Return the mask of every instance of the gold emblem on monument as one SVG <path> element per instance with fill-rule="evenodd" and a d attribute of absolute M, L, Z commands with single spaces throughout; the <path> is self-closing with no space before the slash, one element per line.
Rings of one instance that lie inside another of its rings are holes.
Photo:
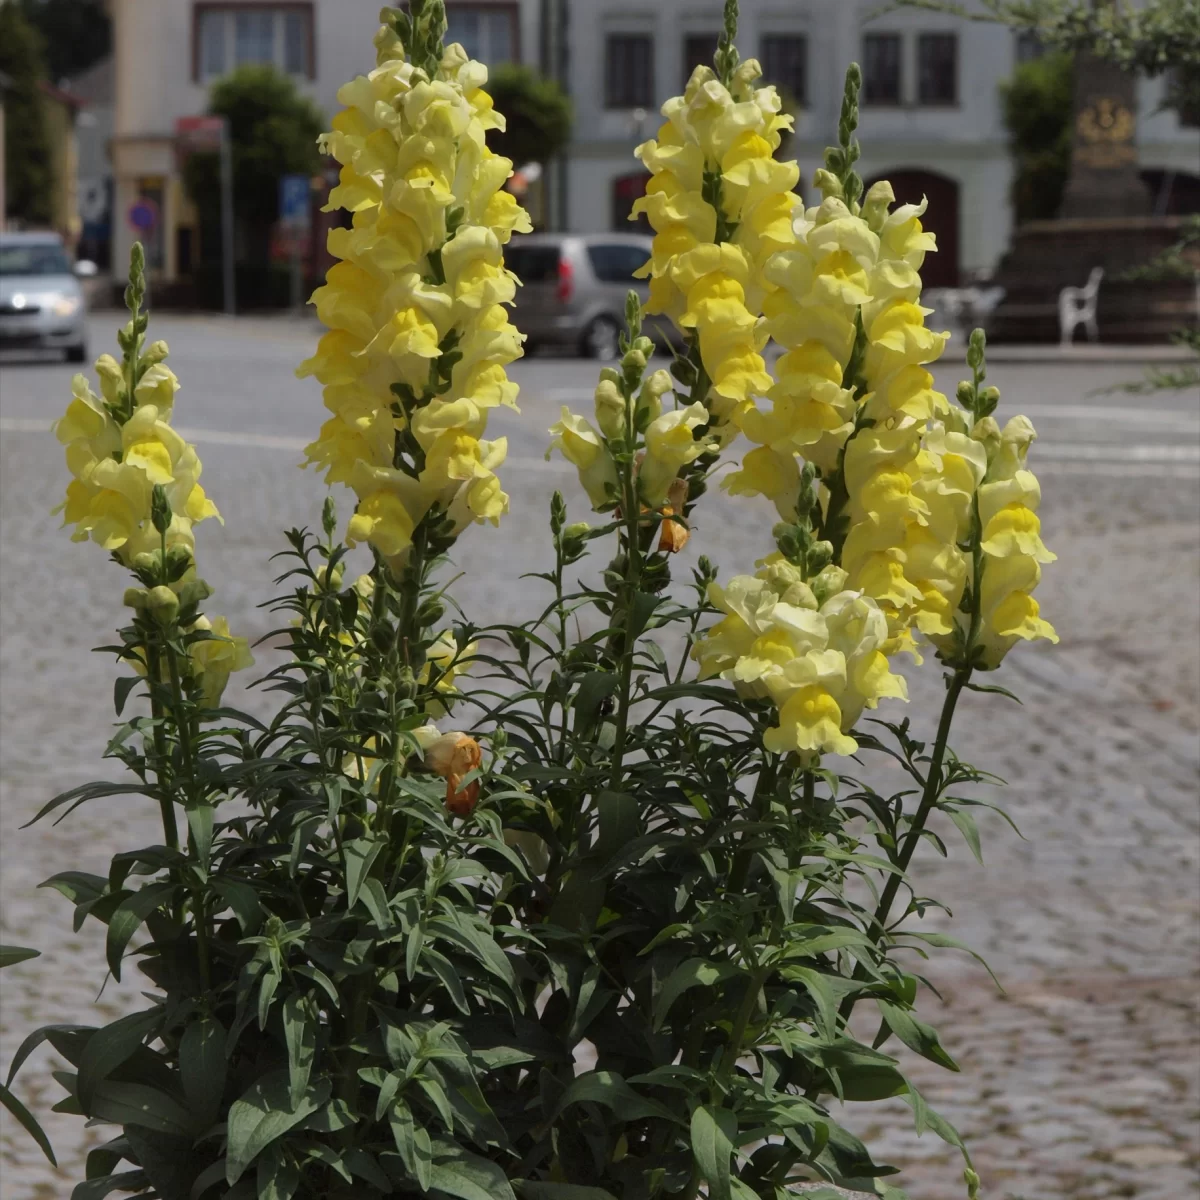
<path fill-rule="evenodd" d="M 1094 98 L 1076 117 L 1077 142 L 1074 151 L 1074 159 L 1083 166 L 1095 169 L 1110 169 L 1128 165 L 1135 160 L 1135 151 L 1132 143 L 1135 129 L 1135 119 L 1130 109 L 1119 101 L 1108 97 Z"/>

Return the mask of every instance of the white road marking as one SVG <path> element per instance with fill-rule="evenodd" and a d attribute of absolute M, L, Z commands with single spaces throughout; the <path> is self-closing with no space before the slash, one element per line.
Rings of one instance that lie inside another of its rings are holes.
<path fill-rule="evenodd" d="M 1200 433 L 1200 410 L 1142 408 L 1130 406 L 1112 406 L 1081 404 L 1043 404 L 1008 406 L 1011 411 L 1005 412 L 1003 400 L 1000 415 L 1001 421 L 1018 412 L 1037 420 L 1092 421 L 1103 423 L 1140 425 L 1149 428 L 1167 427 Z M 573 403 L 593 399 L 594 390 L 589 388 L 569 388 L 540 391 L 531 385 L 522 385 L 522 395 L 543 397 L 555 403 Z"/>
<path fill-rule="evenodd" d="M 1166 444 L 1072 443 L 1039 441 L 1034 448 L 1034 468 L 1048 473 L 1104 475 L 1122 478 L 1200 478 L 1200 446 L 1183 446 Z M 185 428 L 177 432 L 193 443 L 283 451 L 301 454 L 309 439 L 257 433 Z M 508 459 L 508 468 L 530 471 L 570 472 L 573 468 L 558 456 L 549 461 L 534 456 L 515 456 Z M 0 433 L 33 433 L 50 436 L 52 423 L 34 418 L 0 417 Z"/>

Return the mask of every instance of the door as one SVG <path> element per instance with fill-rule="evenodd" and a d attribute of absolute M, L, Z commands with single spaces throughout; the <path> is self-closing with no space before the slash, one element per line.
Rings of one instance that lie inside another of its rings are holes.
<path fill-rule="evenodd" d="M 960 190 L 957 181 L 938 173 L 921 169 L 898 169 L 879 176 L 891 182 L 898 204 L 919 203 L 923 196 L 928 199 L 928 208 L 921 221 L 925 229 L 936 235 L 938 252 L 927 255 L 921 273 L 924 286 L 928 288 L 958 287 L 960 275 Z M 876 180 L 867 182 L 868 189 Z"/>

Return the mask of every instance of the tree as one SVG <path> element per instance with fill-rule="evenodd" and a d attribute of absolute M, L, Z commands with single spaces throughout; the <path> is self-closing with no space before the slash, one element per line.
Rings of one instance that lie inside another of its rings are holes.
<path fill-rule="evenodd" d="M 1033 32 L 1046 47 L 1068 53 L 1087 52 L 1117 64 L 1129 71 L 1154 76 L 1174 69 L 1192 76 L 1200 67 L 1200 5 L 1194 0 L 1146 0 L 1136 6 L 1126 0 L 977 0 L 972 7 L 955 0 L 894 0 L 887 9 L 913 8 L 944 13 L 970 20 L 1005 24 L 1014 29 Z"/>
<path fill-rule="evenodd" d="M 503 64 L 490 71 L 488 88 L 497 110 L 506 115 L 507 131 L 489 134 L 489 143 L 496 152 L 510 158 L 517 168 L 531 162 L 545 163 L 556 156 L 569 141 L 573 117 L 571 101 L 557 82 L 540 75 L 529 67 Z"/>
<path fill-rule="evenodd" d="M 232 147 L 235 215 L 243 230 L 248 260 L 263 262 L 267 256 L 269 228 L 278 216 L 278 179 L 288 173 L 314 174 L 320 168 L 321 156 L 316 142 L 326 123 L 318 106 L 298 91 L 293 81 L 270 66 L 242 66 L 212 87 L 209 111 L 228 120 Z M 219 220 L 219 163 L 215 153 L 198 153 L 190 157 L 185 169 L 185 185 L 199 208 L 203 227 L 213 229 Z"/>
<path fill-rule="evenodd" d="M 40 86 L 45 78 L 42 38 L 16 3 L 0 3 L 0 72 L 9 77 L 5 89 L 5 167 L 7 216 L 32 225 L 47 225 L 52 219 L 53 209 L 54 169 Z"/>
<path fill-rule="evenodd" d="M 27 19 L 41 34 L 44 41 L 45 59 L 50 79 L 55 82 L 81 72 L 110 53 L 112 44 L 111 22 L 101 0 L 20 0 L 19 6 Z"/>
<path fill-rule="evenodd" d="M 1056 52 L 1020 65 L 1009 82 L 1002 86 L 1003 117 L 1011 140 L 1016 171 L 1011 193 L 1017 221 L 1054 218 L 1059 208 L 1070 165 L 1072 130 L 1072 76 L 1069 56 Z"/>

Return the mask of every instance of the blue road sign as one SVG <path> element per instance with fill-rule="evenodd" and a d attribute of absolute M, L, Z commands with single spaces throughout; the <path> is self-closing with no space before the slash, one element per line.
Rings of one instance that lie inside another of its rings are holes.
<path fill-rule="evenodd" d="M 308 175 L 300 174 L 290 174 L 281 177 L 279 183 L 279 218 L 283 224 L 295 227 L 307 227 L 310 220 L 310 180 Z"/>

